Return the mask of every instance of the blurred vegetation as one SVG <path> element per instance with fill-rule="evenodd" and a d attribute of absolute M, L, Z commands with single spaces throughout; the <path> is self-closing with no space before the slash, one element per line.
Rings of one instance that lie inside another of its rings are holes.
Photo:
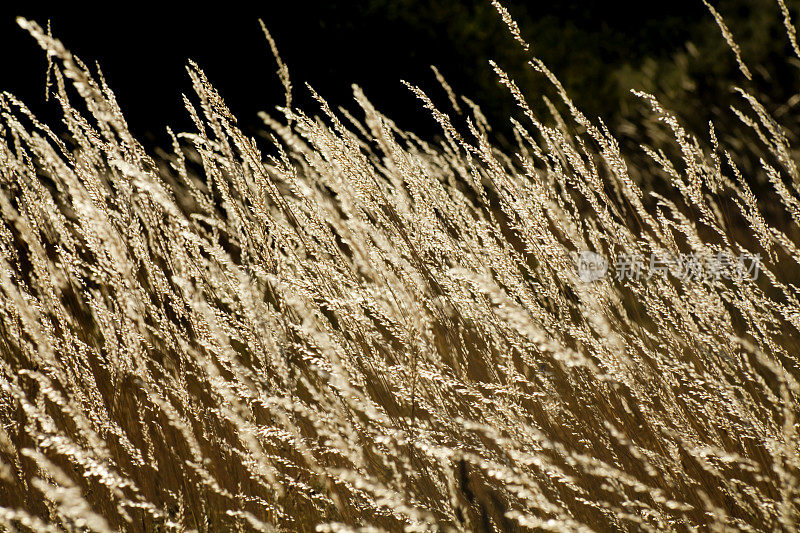
<path fill-rule="evenodd" d="M 779 120 L 798 115 L 786 112 L 797 103 L 798 66 L 782 23 L 780 8 L 776 0 L 722 0 L 711 3 L 726 21 L 752 73 L 752 81 L 744 78 L 712 15 L 701 0 L 666 2 L 647 6 L 637 2 L 585 2 L 541 3 L 515 0 L 502 2 L 515 18 L 534 55 L 542 60 L 559 78 L 575 102 L 590 118 L 601 118 L 635 149 L 642 143 L 664 145 L 664 126 L 657 124 L 646 104 L 629 92 L 634 88 L 655 94 L 666 108 L 678 115 L 686 129 L 707 140 L 709 120 L 715 123 L 719 138 L 742 154 L 741 168 L 757 191 L 766 183 L 759 161 L 760 147 L 742 146 L 743 125 L 728 112 L 731 106 L 742 107 L 743 99 L 731 89 L 735 84 L 757 96 Z M 323 23 L 322 32 L 352 40 L 353 70 L 343 69 L 341 58 L 330 57 L 322 62 L 337 66 L 329 73 L 334 80 L 345 77 L 364 85 L 370 98 L 403 126 L 425 133 L 419 122 L 438 131 L 412 98 L 401 98 L 402 89 L 395 86 L 399 76 L 423 87 L 440 107 L 447 108 L 447 99 L 426 67 L 433 62 L 457 92 L 479 102 L 500 140 L 510 138 L 509 116 L 522 117 L 489 66 L 489 59 L 495 60 L 517 83 L 539 116 L 550 118 L 542 96 L 558 101 L 548 81 L 526 64 L 530 58 L 512 38 L 489 0 L 438 3 L 427 0 L 358 0 L 347 11 L 358 12 L 357 17 L 343 17 L 343 9 L 332 4 L 315 14 Z M 648 174 L 635 177 L 652 190 L 665 190 L 658 182 L 665 178 Z M 629 151 L 634 168 L 650 168 L 640 150 Z M 798 20 L 800 0 L 787 0 L 793 22 Z M 374 71 L 363 71 L 364 62 L 382 66 Z M 784 123 L 792 140 L 796 124 Z M 337 55 L 345 44 L 338 43 L 328 53 Z M 313 79 L 315 73 L 306 71 L 307 79 Z M 367 49 L 363 43 L 376 43 Z"/>
<path fill-rule="evenodd" d="M 676 113 L 688 116 L 694 127 L 703 128 L 709 119 L 736 99 L 730 92 L 731 79 L 762 94 L 777 107 L 787 102 L 797 86 L 797 63 L 786 63 L 792 53 L 781 22 L 779 5 L 774 0 L 723 0 L 712 3 L 725 19 L 755 77 L 746 83 L 712 16 L 700 0 L 668 2 L 644 7 L 640 2 L 583 2 L 543 3 L 518 1 L 503 2 L 520 25 L 523 36 L 532 46 L 532 53 L 544 61 L 556 74 L 579 106 L 591 116 L 601 116 L 612 125 L 629 124 L 633 114 L 644 108 L 628 90 L 636 87 L 655 93 Z M 529 59 L 511 37 L 488 0 L 437 3 L 429 0 L 357 0 L 345 11 L 358 13 L 358 17 L 346 16 L 343 9 L 330 4 L 316 15 L 330 33 L 360 42 L 392 43 L 401 51 L 405 64 L 420 67 L 435 63 L 457 91 L 479 102 L 492 123 L 501 128 L 514 107 L 510 98 L 503 98 L 488 62 L 492 58 L 514 78 L 533 104 L 544 113 L 540 96 L 549 90 L 548 84 L 525 63 Z M 800 10 L 800 1 L 787 1 L 794 19 Z M 379 46 L 363 52 L 377 56 L 388 51 Z M 433 84 L 427 85 L 428 80 L 410 79 L 433 92 Z M 370 72 L 360 76 L 369 84 Z M 384 109 L 393 103 L 382 102 Z"/>
<path fill-rule="evenodd" d="M 51 17 L 54 34 L 89 64 L 99 61 L 134 129 L 146 138 L 153 133 L 165 144 L 164 126 L 191 127 L 180 98 L 188 80 L 182 67 L 190 57 L 204 69 L 251 133 L 263 128 L 255 113 L 283 102 L 282 87 L 274 77 L 274 65 L 255 20 L 263 18 L 277 42 L 295 83 L 297 104 L 303 109 L 318 109 L 302 85 L 307 81 L 334 106 L 352 104 L 351 82 L 360 85 L 375 105 L 403 127 L 430 137 L 439 131 L 429 114 L 399 81 L 403 79 L 422 87 L 444 109 L 448 102 L 428 67 L 434 63 L 457 92 L 479 103 L 499 137 L 509 137 L 509 117 L 516 114 L 514 101 L 499 84 L 488 62 L 493 58 L 517 82 L 538 114 L 548 115 L 541 96 L 554 96 L 548 82 L 526 64 L 529 59 L 510 35 L 489 0 L 347 0 L 308 0 L 300 2 L 233 6 L 212 13 L 191 8 L 153 17 L 149 10 L 127 8 L 124 25 L 109 24 L 106 14 L 69 4 L 61 10 L 27 4 L 14 11 L 43 23 Z M 636 87 L 652 93 L 686 121 L 690 130 L 703 133 L 712 117 L 735 134 L 736 128 L 718 111 L 742 100 L 730 91 L 731 80 L 756 93 L 780 120 L 798 85 L 798 69 L 782 26 L 780 8 L 775 0 L 715 0 L 711 2 L 725 18 L 755 78 L 745 81 L 712 16 L 700 0 L 677 0 L 669 2 L 599 1 L 542 2 L 504 0 L 533 51 L 557 75 L 576 103 L 591 118 L 602 117 L 613 130 L 646 142 L 657 130 L 643 115 L 647 108 L 629 90 Z M 51 111 L 40 106 L 45 67 L 43 56 L 35 45 L 8 56 L 10 64 L 0 75 L 0 85 L 21 97 L 46 119 Z M 800 0 L 787 0 L 794 21 L 800 20 Z M 148 30 L 148 39 L 140 39 L 142 27 Z M 263 68 L 244 67 L 255 62 Z"/>

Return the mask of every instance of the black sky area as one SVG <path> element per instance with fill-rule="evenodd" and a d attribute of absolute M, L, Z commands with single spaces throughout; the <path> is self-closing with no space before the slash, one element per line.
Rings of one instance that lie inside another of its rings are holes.
<path fill-rule="evenodd" d="M 191 128 L 180 94 L 192 92 L 185 66 L 190 57 L 200 65 L 244 126 L 258 127 L 257 112 L 283 104 L 283 91 L 275 73 L 276 67 L 257 21 L 262 18 L 274 36 L 291 74 L 297 99 L 304 109 L 315 110 L 302 83 L 307 82 L 334 105 L 352 106 L 351 83 L 361 84 L 370 100 L 403 126 L 422 130 L 433 127 L 427 113 L 400 82 L 401 78 L 433 90 L 437 87 L 428 67 L 434 62 L 462 94 L 487 99 L 476 75 L 494 54 L 493 47 L 514 47 L 498 19 L 482 21 L 475 27 L 470 15 L 490 2 L 358 1 L 350 2 L 265 2 L 243 6 L 232 3 L 176 5 L 117 2 L 103 9 L 74 2 L 52 7 L 10 2 L 0 8 L 0 44 L 1 48 L 0 89 L 12 92 L 45 119 L 57 116 L 57 104 L 44 102 L 46 58 L 32 38 L 14 22 L 17 15 L 45 24 L 51 20 L 53 34 L 87 64 L 99 63 L 135 134 L 144 136 L 161 135 L 167 125 L 179 130 Z M 640 1 L 602 1 L 538 2 L 505 2 L 514 15 L 531 23 L 546 20 L 552 46 L 560 51 L 560 57 L 611 63 L 631 61 L 681 45 L 686 38 L 682 21 L 689 22 L 705 14 L 701 1 L 677 1 L 654 6 Z M 560 24 L 597 37 L 573 43 L 558 37 Z M 667 28 L 654 37 L 646 32 L 653 27 Z M 510 54 L 504 50 L 497 50 L 497 57 Z M 557 73 L 560 65 L 551 65 Z"/>

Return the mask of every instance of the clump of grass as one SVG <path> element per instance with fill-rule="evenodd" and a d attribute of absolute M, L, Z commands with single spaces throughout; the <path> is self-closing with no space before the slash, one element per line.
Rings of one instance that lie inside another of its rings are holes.
<path fill-rule="evenodd" d="M 334 110 L 320 96 L 318 117 L 293 107 L 287 68 L 279 62 L 288 105 L 263 118 L 273 143 L 266 147 L 244 133 L 198 65 L 188 67 L 195 95 L 185 101 L 197 131 L 173 134 L 172 156 L 155 158 L 133 137 L 107 84 L 33 22 L 21 21 L 53 59 L 53 93 L 62 108 L 68 143 L 8 94 L 0 96 L 0 526 L 8 531 L 459 530 L 794 530 L 800 519 L 798 411 L 800 178 L 791 136 L 752 95 L 742 90 L 742 107 L 734 111 L 751 130 L 768 187 L 752 191 L 757 176 L 741 175 L 735 147 L 724 146 L 714 128 L 695 136 L 650 94 L 637 93 L 664 129 L 664 144 L 641 147 L 653 164 L 633 169 L 609 128 L 582 115 L 545 65 L 533 58 L 530 65 L 551 80 L 558 98 L 548 118 L 535 115 L 512 80 L 494 66 L 527 120 L 514 123 L 516 146 L 497 148 L 478 106 L 443 86 L 457 113 L 443 112 L 421 88 L 409 86 L 442 127 L 442 141 L 433 144 L 399 129 L 354 87 L 361 117 Z M 571 254 L 585 249 L 601 254 L 761 253 L 761 277 L 580 280 Z M 661 188 L 641 189 L 644 173 Z"/>

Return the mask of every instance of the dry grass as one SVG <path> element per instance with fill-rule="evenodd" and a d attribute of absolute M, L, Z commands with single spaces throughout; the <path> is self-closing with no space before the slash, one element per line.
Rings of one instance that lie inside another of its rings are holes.
<path fill-rule="evenodd" d="M 736 150 L 721 143 L 713 129 L 696 137 L 650 95 L 640 94 L 666 135 L 663 146 L 644 146 L 654 162 L 648 168 L 631 168 L 610 131 L 577 111 L 543 63 L 532 61 L 561 96 L 550 117 L 535 117 L 510 79 L 496 71 L 528 118 L 515 124 L 518 147 L 501 150 L 492 145 L 479 109 L 444 85 L 456 108 L 446 115 L 418 88 L 411 87 L 442 127 L 442 141 L 435 146 L 397 128 L 355 88 L 361 119 L 331 109 L 321 97 L 319 118 L 290 107 L 263 119 L 275 142 L 266 147 L 247 137 L 197 65 L 189 68 L 195 95 L 185 101 L 197 131 L 175 135 L 172 156 L 154 158 L 133 138 L 106 83 L 33 23 L 22 21 L 54 60 L 53 89 L 62 108 L 68 144 L 6 93 L 0 101 L 0 529 L 11 531 L 199 530 L 372 531 L 796 530 L 800 518 L 800 439 L 798 435 L 800 324 L 800 177 L 791 135 L 746 91 L 738 113 L 751 129 L 769 185 L 752 193 L 753 176 L 740 175 Z M 580 281 L 570 253 L 581 250 L 618 254 L 746 252 L 763 254 L 759 279 Z M 639 188 L 645 173 L 661 185 L 659 191 Z M 290 92 L 287 68 L 280 62 L 281 79 Z"/>

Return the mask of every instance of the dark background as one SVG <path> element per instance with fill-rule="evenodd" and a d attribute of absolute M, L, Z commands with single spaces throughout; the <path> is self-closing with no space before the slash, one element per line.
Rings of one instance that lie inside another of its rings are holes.
<path fill-rule="evenodd" d="M 257 112 L 283 104 L 283 90 L 275 73 L 276 67 L 257 21 L 260 16 L 272 33 L 291 74 L 297 102 L 305 109 L 315 110 L 303 83 L 308 82 L 333 105 L 354 108 L 350 84 L 359 83 L 376 106 L 403 126 L 428 135 L 436 132 L 433 121 L 399 80 L 420 84 L 442 106 L 447 102 L 428 66 L 435 63 L 456 91 L 477 101 L 501 133 L 514 103 L 498 85 L 487 61 L 492 58 L 511 73 L 536 106 L 547 85 L 525 65 L 526 57 L 511 38 L 489 1 L 369 0 L 297 2 L 264 2 L 244 7 L 231 3 L 173 5 L 120 2 L 100 7 L 75 3 L 53 7 L 11 3 L 0 7 L 0 89 L 14 93 L 45 119 L 56 116 L 56 104 L 44 102 L 46 58 L 33 39 L 14 23 L 19 14 L 45 25 L 51 19 L 53 34 L 89 65 L 98 61 L 134 132 L 143 138 L 160 139 L 167 124 L 179 129 L 191 128 L 180 95 L 192 91 L 184 66 L 190 57 L 199 63 L 245 127 L 258 128 Z M 516 18 L 534 53 L 549 65 L 586 112 L 621 124 L 637 104 L 626 90 L 635 85 L 660 93 L 677 107 L 708 109 L 724 103 L 728 89 L 720 80 L 737 76 L 733 60 L 701 0 L 646 2 L 625 0 L 550 2 L 511 0 L 504 3 Z M 780 23 L 780 12 L 775 2 L 758 0 L 722 0 L 714 3 L 727 19 L 749 62 L 768 65 L 767 74 L 757 76 L 763 85 L 788 94 L 797 69 L 785 62 L 788 49 Z"/>

